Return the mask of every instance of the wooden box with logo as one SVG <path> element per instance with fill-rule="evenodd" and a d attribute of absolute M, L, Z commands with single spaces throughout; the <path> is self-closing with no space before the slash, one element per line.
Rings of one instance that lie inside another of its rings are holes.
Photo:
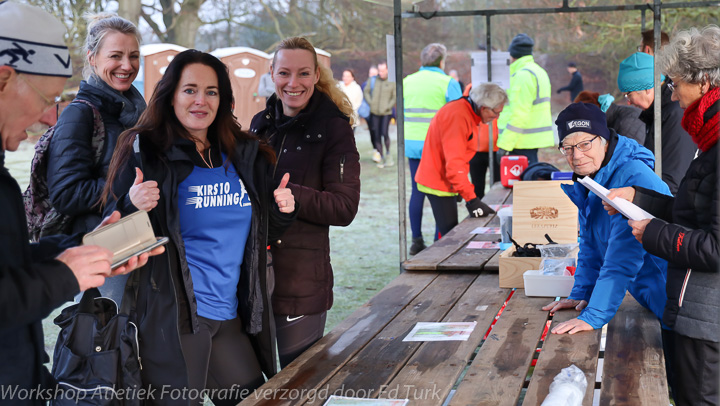
<path fill-rule="evenodd" d="M 513 239 L 522 246 L 528 242 L 536 244 L 547 244 L 546 233 L 552 240 L 560 244 L 565 243 L 577 243 L 578 237 L 578 209 L 561 189 L 560 184 L 572 184 L 572 181 L 520 181 L 513 184 L 513 210 L 512 229 Z M 502 253 L 499 259 L 499 284 L 501 288 L 524 288 L 523 273 L 528 270 L 538 270 L 542 257 L 514 257 L 515 247 L 513 246 Z M 577 249 L 573 254 L 577 256 Z"/>

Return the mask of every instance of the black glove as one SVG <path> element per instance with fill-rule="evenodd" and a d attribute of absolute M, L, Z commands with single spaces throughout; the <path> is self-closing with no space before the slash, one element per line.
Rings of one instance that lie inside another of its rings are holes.
<path fill-rule="evenodd" d="M 467 202 L 466 201 L 466 206 L 471 217 L 476 217 L 476 218 L 488 216 L 486 215 L 494 213 L 496 212 L 493 210 L 479 199 L 477 197 Z"/>

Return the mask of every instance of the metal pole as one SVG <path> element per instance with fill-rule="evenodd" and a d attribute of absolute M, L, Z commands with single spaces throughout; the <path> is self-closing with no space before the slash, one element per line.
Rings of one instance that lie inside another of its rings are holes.
<path fill-rule="evenodd" d="M 394 0 L 394 28 L 395 62 L 396 98 L 397 151 L 398 189 L 399 242 L 399 247 L 400 263 L 399 270 L 402 274 L 402 264 L 407 258 L 407 234 L 406 229 L 407 225 L 406 212 L 406 188 L 404 140 L 404 115 L 403 92 L 402 82 L 403 78 L 402 47 L 402 33 L 401 0 Z"/>
<path fill-rule="evenodd" d="M 492 187 L 494 180 L 494 163 L 495 159 L 494 154 L 494 140 L 493 125 L 492 122 L 488 124 L 489 128 L 488 135 L 489 135 L 488 166 L 489 181 L 488 184 Z M 486 15 L 486 46 L 487 62 L 488 82 L 492 82 L 492 62 L 491 31 L 491 15 Z"/>
<path fill-rule="evenodd" d="M 660 71 L 657 62 L 657 58 L 654 58 L 654 137 L 655 171 L 658 176 L 662 177 L 662 140 L 661 107 L 661 86 Z M 660 50 L 661 44 L 661 0 L 654 0 L 654 55 Z"/>
<path fill-rule="evenodd" d="M 641 31 L 643 32 L 645 31 L 646 23 L 646 9 L 642 9 L 641 12 Z"/>

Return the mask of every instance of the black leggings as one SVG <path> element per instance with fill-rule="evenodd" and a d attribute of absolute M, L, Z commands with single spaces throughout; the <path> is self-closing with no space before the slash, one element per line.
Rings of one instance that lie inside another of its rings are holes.
<path fill-rule="evenodd" d="M 287 315 L 275 315 L 276 332 L 277 338 L 279 360 L 282 368 L 284 368 L 321 338 L 323 337 L 327 312 L 317 314 L 297 316 Z"/>
<path fill-rule="evenodd" d="M 449 232 L 454 227 L 458 224 L 457 198 L 454 196 L 438 196 L 430 194 L 426 194 L 430 203 L 436 224 L 436 234 L 434 240 L 436 241 Z"/>
<path fill-rule="evenodd" d="M 181 343 L 187 369 L 189 388 L 188 394 L 192 404 L 203 404 L 203 398 L 199 392 L 206 388 L 210 398 L 216 406 L 237 404 L 252 391 L 264 383 L 263 373 L 252 346 L 239 318 L 223 321 L 212 320 L 198 316 L 199 322 L 199 331 L 195 334 L 181 334 Z"/>

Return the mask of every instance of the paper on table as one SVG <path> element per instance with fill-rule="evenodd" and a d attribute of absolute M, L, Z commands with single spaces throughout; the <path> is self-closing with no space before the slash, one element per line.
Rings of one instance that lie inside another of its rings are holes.
<path fill-rule="evenodd" d="M 408 405 L 409 399 L 379 399 L 357 398 L 331 395 L 324 405 L 325 406 L 352 406 L 356 405 L 361 406 L 403 406 Z"/>
<path fill-rule="evenodd" d="M 500 248 L 499 243 L 495 242 L 487 241 L 472 241 L 470 242 L 469 242 L 466 248 L 471 249 L 498 249 Z"/>
<path fill-rule="evenodd" d="M 476 326 L 477 322 L 446 322 L 442 323 L 430 322 L 418 322 L 414 328 L 410 332 L 403 340 L 404 342 L 409 341 L 466 341 Z"/>
<path fill-rule="evenodd" d="M 477 227 L 470 232 L 470 234 L 500 234 L 500 227 Z"/>
<path fill-rule="evenodd" d="M 654 216 L 627 200 L 617 197 L 612 199 L 606 198 L 610 191 L 587 176 L 577 180 L 583 185 L 613 207 L 627 218 L 634 220 L 653 219 Z"/>

